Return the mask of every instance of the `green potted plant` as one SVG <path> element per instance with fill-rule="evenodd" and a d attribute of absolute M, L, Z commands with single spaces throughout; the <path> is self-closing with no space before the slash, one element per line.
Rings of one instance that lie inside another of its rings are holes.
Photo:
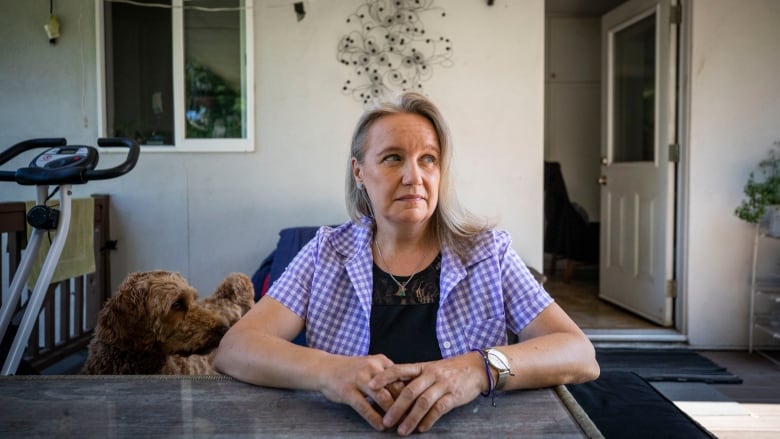
<path fill-rule="evenodd" d="M 771 149 L 767 157 L 758 164 L 757 171 L 751 172 L 743 189 L 745 197 L 735 210 L 735 215 L 739 218 L 752 224 L 758 225 L 769 211 L 769 234 L 773 236 L 780 236 L 780 213 L 775 213 L 780 207 L 780 154 L 777 149 Z M 774 144 L 780 146 L 780 141 Z"/>
<path fill-rule="evenodd" d="M 187 61 L 185 68 L 187 83 L 188 109 L 185 114 L 187 120 L 186 133 L 187 138 L 215 138 L 219 137 L 234 138 L 242 138 L 242 114 L 243 108 L 241 96 L 227 80 L 215 72 L 207 65 L 196 60 L 192 59 Z"/>

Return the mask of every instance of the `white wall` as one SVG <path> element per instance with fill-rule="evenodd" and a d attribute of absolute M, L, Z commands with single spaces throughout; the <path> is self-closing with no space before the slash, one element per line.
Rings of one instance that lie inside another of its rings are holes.
<path fill-rule="evenodd" d="M 180 271 L 203 293 L 209 293 L 229 271 L 251 273 L 274 247 L 282 227 L 336 223 L 346 219 L 343 197 L 344 177 L 350 133 L 363 107 L 340 92 L 349 70 L 336 61 L 336 43 L 348 29 L 344 20 L 361 2 L 357 0 L 306 0 L 307 16 L 297 23 L 291 0 L 256 0 L 255 14 L 256 82 L 256 149 L 253 153 L 199 154 L 153 153 L 144 151 L 136 169 L 121 179 L 76 187 L 76 196 L 99 192 L 112 194 L 112 236 L 120 242 L 112 257 L 112 282 L 115 286 L 130 271 L 161 268 Z M 529 264 L 541 269 L 542 255 L 543 1 L 497 0 L 492 8 L 482 1 L 437 1 L 447 11 L 447 18 L 428 25 L 453 40 L 453 67 L 437 68 L 425 88 L 449 120 L 455 141 L 456 183 L 463 203 L 479 214 L 495 217 L 514 236 L 514 247 Z M 62 39 L 50 47 L 42 27 L 48 18 L 48 0 L 13 0 L 4 2 L 0 23 L 0 146 L 5 147 L 25 138 L 63 136 L 73 143 L 94 144 L 97 134 L 94 1 L 76 0 L 54 3 L 62 24 Z M 3 183 L 0 201 L 27 199 L 34 197 L 34 189 Z M 103 154 L 104 164 L 117 158 Z"/>
<path fill-rule="evenodd" d="M 590 221 L 599 221 L 600 211 L 600 187 L 597 182 L 601 172 L 600 158 L 601 154 L 601 41 L 599 17 L 547 16 L 546 41 L 547 64 L 545 73 L 546 107 L 545 160 L 560 163 L 570 200 L 580 205 L 587 213 Z"/>
<path fill-rule="evenodd" d="M 750 172 L 780 137 L 780 2 L 773 0 L 757 0 L 734 2 L 730 0 L 694 0 L 693 5 L 691 79 L 691 109 L 689 155 L 690 159 L 689 186 L 690 190 L 688 244 L 689 249 L 687 281 L 690 343 L 696 346 L 745 346 L 747 342 L 748 292 L 753 236 L 751 227 L 734 216 L 733 211 L 743 197 L 742 188 Z M 777 271 L 780 254 L 777 245 L 769 245 L 764 248 L 767 259 L 762 268 L 763 272 Z"/>

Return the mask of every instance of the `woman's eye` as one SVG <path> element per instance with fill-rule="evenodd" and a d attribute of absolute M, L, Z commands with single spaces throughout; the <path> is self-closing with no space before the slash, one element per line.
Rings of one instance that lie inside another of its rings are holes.
<path fill-rule="evenodd" d="M 385 157 L 384 157 L 383 161 L 388 162 L 397 162 L 401 160 L 400 156 L 396 154 L 392 154 Z"/>
<path fill-rule="evenodd" d="M 433 164 L 437 162 L 437 160 L 435 156 L 430 155 L 426 155 L 422 159 L 424 163 Z"/>

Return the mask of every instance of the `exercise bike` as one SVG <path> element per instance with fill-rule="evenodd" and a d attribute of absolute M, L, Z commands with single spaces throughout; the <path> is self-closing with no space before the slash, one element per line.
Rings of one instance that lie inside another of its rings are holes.
<path fill-rule="evenodd" d="M 68 145 L 65 138 L 28 139 L 0 152 L 0 166 L 27 151 L 43 148 L 47 148 L 35 157 L 28 166 L 12 171 L 0 171 L 0 181 L 7 181 L 37 188 L 36 205 L 27 212 L 26 219 L 33 228 L 28 245 L 11 283 L 8 300 L 3 303 L 0 312 L 0 333 L 3 339 L 20 300 L 23 287 L 28 281 L 33 264 L 41 245 L 44 234 L 56 229 L 56 235 L 51 244 L 32 292 L 28 299 L 22 319 L 0 373 L 5 376 L 15 374 L 19 365 L 63 249 L 71 223 L 72 185 L 97 180 L 113 179 L 130 172 L 136 164 L 140 153 L 140 147 L 135 141 L 124 138 L 98 138 L 98 146 L 106 148 L 122 147 L 128 149 L 124 162 L 111 168 L 96 169 L 99 157 L 99 150 L 93 146 L 79 145 Z M 47 200 L 58 191 L 60 195 L 59 210 L 46 205 Z M 50 195 L 48 187 L 53 185 L 57 187 Z"/>

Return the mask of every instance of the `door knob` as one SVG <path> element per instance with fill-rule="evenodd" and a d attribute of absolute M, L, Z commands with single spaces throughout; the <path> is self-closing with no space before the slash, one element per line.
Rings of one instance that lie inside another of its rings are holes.
<path fill-rule="evenodd" d="M 603 175 L 599 177 L 598 180 L 597 179 L 599 185 L 605 186 L 607 183 L 607 177 Z"/>

